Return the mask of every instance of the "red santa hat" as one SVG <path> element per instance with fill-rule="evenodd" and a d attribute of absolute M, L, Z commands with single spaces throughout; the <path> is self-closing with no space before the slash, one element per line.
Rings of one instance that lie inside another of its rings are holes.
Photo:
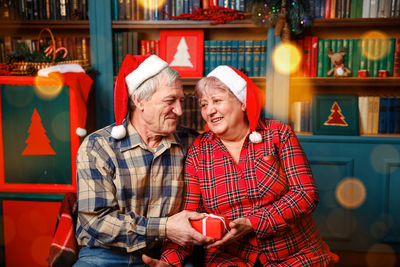
<path fill-rule="evenodd" d="M 126 134 L 126 130 L 122 123 L 127 114 L 127 107 L 129 98 L 142 83 L 158 74 L 164 69 L 168 67 L 168 63 L 155 55 L 136 55 L 134 56 L 127 54 L 122 64 L 116 80 L 114 91 L 114 109 L 116 125 L 112 129 L 111 136 L 116 139 L 122 139 Z"/>
<path fill-rule="evenodd" d="M 225 84 L 238 99 L 242 103 L 246 106 L 246 111 L 248 119 L 252 133 L 251 133 L 249 138 L 252 143 L 259 143 L 262 141 L 262 137 L 260 133 L 256 132 L 256 128 L 259 117 L 262 109 L 265 103 L 265 95 L 263 91 L 259 88 L 244 74 L 238 70 L 230 66 L 226 65 L 221 65 L 216 68 L 207 75 L 207 77 L 215 77 Z"/>
<path fill-rule="evenodd" d="M 71 123 L 71 127 L 76 127 L 76 134 L 81 137 L 85 136 L 87 132 L 85 128 L 87 116 L 87 103 L 89 94 L 93 81 L 90 76 L 86 74 L 83 68 L 78 64 L 61 64 L 42 69 L 38 71 L 38 76 L 45 77 L 55 77 L 53 73 L 59 73 L 61 77 L 63 84 L 69 86 L 70 90 L 71 99 L 75 101 L 71 101 L 71 113 L 76 114 L 72 118 Z"/>

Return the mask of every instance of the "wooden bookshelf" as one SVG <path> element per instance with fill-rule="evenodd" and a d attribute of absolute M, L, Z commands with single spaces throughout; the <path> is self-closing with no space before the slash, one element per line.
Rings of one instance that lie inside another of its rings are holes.
<path fill-rule="evenodd" d="M 380 78 L 370 77 L 364 78 L 352 77 L 334 78 L 320 77 L 316 78 L 308 77 L 292 77 L 290 81 L 292 86 L 300 86 L 307 85 L 320 86 L 335 87 L 339 86 L 360 87 L 358 86 L 367 87 L 382 87 L 380 86 L 389 87 L 398 87 L 400 93 L 400 77 L 394 77 Z"/>
<path fill-rule="evenodd" d="M 21 29 L 21 28 L 26 29 L 41 29 L 47 27 L 53 29 L 84 29 L 89 30 L 89 20 L 79 20 L 75 21 L 69 20 L 0 20 L 0 30 L 4 30 Z"/>
<path fill-rule="evenodd" d="M 224 29 L 247 28 L 261 28 L 254 24 L 249 20 L 242 20 L 230 22 L 223 24 L 218 24 L 214 25 L 210 23 L 213 21 L 206 21 L 184 20 L 170 20 L 148 21 L 135 21 L 118 20 L 114 20 L 112 23 L 112 29 L 133 29 L 137 30 L 144 29 L 194 29 L 192 28 L 201 29 Z"/>
<path fill-rule="evenodd" d="M 343 27 L 350 28 L 348 27 L 355 28 L 366 27 L 370 28 L 375 27 L 400 27 L 400 17 L 392 17 L 388 18 L 343 18 L 325 19 L 319 18 L 313 19 L 312 28 L 323 28 L 325 29 L 333 27 Z"/>

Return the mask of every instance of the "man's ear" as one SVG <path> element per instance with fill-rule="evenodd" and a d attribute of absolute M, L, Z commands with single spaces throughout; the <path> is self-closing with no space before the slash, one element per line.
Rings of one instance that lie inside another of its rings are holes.
<path fill-rule="evenodd" d="M 130 96 L 135 105 L 135 107 L 141 111 L 145 110 L 144 109 L 144 107 L 143 102 L 138 100 L 136 96 L 137 95 L 134 95 Z"/>
<path fill-rule="evenodd" d="M 246 107 L 242 102 L 241 104 L 241 108 L 243 112 L 246 111 Z"/>

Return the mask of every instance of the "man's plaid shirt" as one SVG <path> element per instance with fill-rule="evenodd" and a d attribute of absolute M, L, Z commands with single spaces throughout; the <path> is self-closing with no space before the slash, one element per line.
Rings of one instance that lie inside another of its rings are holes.
<path fill-rule="evenodd" d="M 248 137 L 244 143 L 241 152 L 239 162 L 235 163 L 227 150 L 217 136 L 211 132 L 207 132 L 198 137 L 189 151 L 185 167 L 185 196 L 183 209 L 220 215 L 224 215 L 229 220 L 240 218 L 248 218 L 253 226 L 253 233 L 246 236 L 241 240 L 220 249 L 213 249 L 206 252 L 206 266 L 253 266 L 258 256 L 263 266 L 326 266 L 331 259 L 337 260 L 322 239 L 311 216 L 311 212 L 315 209 L 319 201 L 318 194 L 314 179 L 306 157 L 295 135 L 289 126 L 276 120 L 260 119 L 256 131 L 262 135 L 262 142 L 257 144 L 248 143 Z M 168 242 L 161 259 L 179 267 L 186 255 L 190 252 L 190 248 L 183 248 Z"/>
<path fill-rule="evenodd" d="M 113 125 L 101 129 L 87 137 L 80 146 L 77 157 L 78 201 L 78 217 L 76 233 L 79 244 L 91 247 L 116 248 L 131 252 L 150 246 L 165 236 L 166 217 L 175 214 L 180 210 L 183 197 L 183 167 L 188 148 L 196 136 L 196 132 L 188 129 L 178 128 L 176 132 L 168 137 L 164 137 L 157 148 L 152 150 L 148 148 L 130 122 L 127 127 L 127 136 L 120 140 L 113 139 L 110 134 Z"/>

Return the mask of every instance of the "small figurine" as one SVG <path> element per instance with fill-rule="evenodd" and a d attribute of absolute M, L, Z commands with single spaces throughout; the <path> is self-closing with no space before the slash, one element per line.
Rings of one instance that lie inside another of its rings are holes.
<path fill-rule="evenodd" d="M 345 51 L 345 47 L 343 46 L 340 50 L 339 52 L 335 53 L 334 54 L 330 48 L 328 48 L 328 57 L 330 58 L 331 62 L 334 66 L 332 69 L 327 72 L 328 77 L 329 76 L 333 74 L 334 77 L 346 77 L 350 75 L 351 71 L 343 65 L 344 57 L 346 55 Z"/>

